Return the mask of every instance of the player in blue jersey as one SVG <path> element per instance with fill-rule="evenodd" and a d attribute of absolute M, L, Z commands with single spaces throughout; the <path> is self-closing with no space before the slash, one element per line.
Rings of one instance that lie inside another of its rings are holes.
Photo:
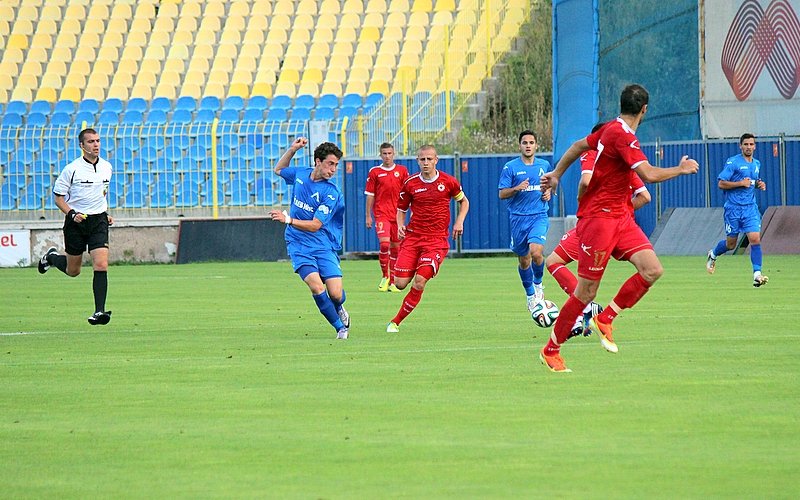
<path fill-rule="evenodd" d="M 740 137 L 740 154 L 730 157 L 718 177 L 718 187 L 725 191 L 724 218 L 726 239 L 720 240 L 714 248 L 707 253 L 706 269 L 710 273 L 714 273 L 717 257 L 735 248 L 740 233 L 745 233 L 749 241 L 753 274 L 753 287 L 759 287 L 768 283 L 768 277 L 762 274 L 762 252 L 760 243 L 761 215 L 755 199 L 755 189 L 766 190 L 766 184 L 760 178 L 760 161 L 753 157 L 756 146 L 754 134 L 746 133 Z"/>
<path fill-rule="evenodd" d="M 319 310 L 337 332 L 337 339 L 347 339 L 349 334 L 350 318 L 343 306 L 346 298 L 342 283 L 342 274 L 338 253 L 341 248 L 344 213 L 344 200 L 340 189 L 331 180 L 335 175 L 343 153 L 334 143 L 324 142 L 314 149 L 314 167 L 289 167 L 290 163 L 296 152 L 307 145 L 308 139 L 299 136 L 275 165 L 274 171 L 284 179 L 288 185 L 293 186 L 293 194 L 289 211 L 270 210 L 270 219 L 286 224 L 285 237 L 287 248 L 294 270 L 308 286 Z"/>
<path fill-rule="evenodd" d="M 550 163 L 540 158 L 536 158 L 537 140 L 535 133 L 528 129 L 519 134 L 520 157 L 506 163 L 502 169 L 498 185 L 500 199 L 507 199 L 511 231 L 511 249 L 519 258 L 518 272 L 527 296 L 527 306 L 530 313 L 537 302 L 544 299 L 542 280 L 544 272 L 545 259 L 543 252 L 549 225 L 548 213 L 550 196 L 550 190 L 541 191 L 540 178 L 552 169 Z"/>

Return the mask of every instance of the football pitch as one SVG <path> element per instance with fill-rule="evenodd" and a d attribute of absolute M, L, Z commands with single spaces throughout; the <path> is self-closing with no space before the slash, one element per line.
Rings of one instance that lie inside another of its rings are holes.
<path fill-rule="evenodd" d="M 513 256 L 447 260 L 397 334 L 384 333 L 406 293 L 378 293 L 378 261 L 343 261 L 347 306 L 353 320 L 349 340 L 339 342 L 288 263 L 228 263 L 110 267 L 108 306 L 114 317 L 109 326 L 90 326 L 85 319 L 92 312 L 91 267 L 73 280 L 54 270 L 41 277 L 34 268 L 0 270 L 2 310 L 0 317 L 0 488 L 3 498 L 253 497 L 297 498 L 793 498 L 800 487 L 800 318 L 798 292 L 799 257 L 766 255 L 767 286 L 753 289 L 748 256 L 721 256 L 714 276 L 705 274 L 705 257 L 663 257 L 666 273 L 639 305 L 614 321 L 619 354 L 605 353 L 595 337 L 573 339 L 561 350 L 572 374 L 551 374 L 536 357 L 551 331 L 536 327 L 528 315 Z M 598 299 L 604 306 L 634 269 L 628 264 L 613 263 L 602 284 Z M 566 297 L 547 273 L 545 295 L 561 306 Z"/>

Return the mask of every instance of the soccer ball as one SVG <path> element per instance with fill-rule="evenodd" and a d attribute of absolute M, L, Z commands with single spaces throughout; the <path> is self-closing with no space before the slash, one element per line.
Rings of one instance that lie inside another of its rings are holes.
<path fill-rule="evenodd" d="M 543 300 L 536 303 L 531 313 L 532 320 L 540 327 L 545 328 L 552 326 L 556 320 L 559 314 L 559 309 L 556 304 L 548 300 Z"/>

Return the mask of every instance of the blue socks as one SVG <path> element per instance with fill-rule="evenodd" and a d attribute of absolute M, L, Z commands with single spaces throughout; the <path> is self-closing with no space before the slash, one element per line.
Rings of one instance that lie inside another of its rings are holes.
<path fill-rule="evenodd" d="M 346 294 L 344 290 L 342 290 L 342 296 L 340 301 L 335 300 L 331 296 L 331 300 L 337 312 L 341 310 L 342 306 L 346 300 Z"/>
<path fill-rule="evenodd" d="M 726 253 L 728 250 L 726 246 L 726 240 L 723 239 L 718 242 L 716 246 L 713 250 L 712 252 L 716 258 Z"/>
<path fill-rule="evenodd" d="M 750 257 L 754 272 L 761 271 L 762 265 L 762 252 L 760 244 L 755 244 L 750 246 L 751 252 Z"/>
<path fill-rule="evenodd" d="M 544 273 L 545 261 L 543 260 L 541 264 L 532 263 L 531 267 L 533 272 L 533 282 L 538 285 L 542 283 Z"/>
<path fill-rule="evenodd" d="M 323 291 L 320 295 L 313 295 L 313 297 L 319 310 L 326 319 L 337 331 L 344 327 L 344 326 L 338 314 L 333 302 L 328 295 L 327 291 Z"/>
<path fill-rule="evenodd" d="M 534 277 L 533 266 L 526 269 L 518 268 L 519 275 L 522 283 L 522 285 L 525 290 L 527 295 L 530 296 L 534 295 L 534 286 L 533 288 Z M 540 277 L 540 283 L 541 281 L 541 275 Z"/>

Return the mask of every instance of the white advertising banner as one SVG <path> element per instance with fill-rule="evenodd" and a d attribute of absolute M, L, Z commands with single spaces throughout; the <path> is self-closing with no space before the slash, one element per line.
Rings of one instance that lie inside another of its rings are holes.
<path fill-rule="evenodd" d="M 12 231 L 0 230 L 0 267 L 22 267 L 30 265 L 30 230 L 18 230 Z"/>
<path fill-rule="evenodd" d="M 737 137 L 747 131 L 759 136 L 785 134 L 800 135 L 800 8 L 800 0 L 703 0 L 700 8 L 703 38 L 704 57 L 701 70 L 701 115 L 703 134 L 706 138 Z"/>

